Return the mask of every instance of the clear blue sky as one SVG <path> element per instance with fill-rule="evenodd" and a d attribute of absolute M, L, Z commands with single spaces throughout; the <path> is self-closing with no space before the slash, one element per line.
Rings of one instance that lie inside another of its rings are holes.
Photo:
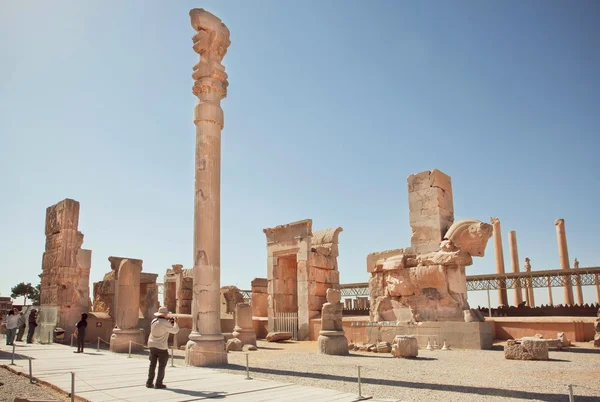
<path fill-rule="evenodd" d="M 0 208 L 0 292 L 4 297 L 18 281 L 37 283 L 44 243 L 45 208 L 67 197 L 81 202 L 80 230 L 85 234 L 84 248 L 93 249 L 91 281 L 98 281 L 110 269 L 107 258 L 112 255 L 144 259 L 144 271 L 162 274 L 175 262 L 192 267 L 194 143 L 192 67 L 196 62 L 188 10 L 200 6 L 220 17 L 230 28 L 232 44 L 224 60 L 230 79 L 228 98 L 223 101 L 225 123 L 222 144 L 222 284 L 248 288 L 253 277 L 266 277 L 266 247 L 263 228 L 312 217 L 314 229 L 341 226 L 339 267 L 342 283 L 367 281 L 365 258 L 369 252 L 410 246 L 406 176 L 436 167 L 453 177 L 455 218 L 501 218 L 507 271 L 510 267 L 506 232 L 516 229 L 521 262 L 529 255 L 534 270 L 559 268 L 554 219 L 565 218 L 570 257 L 579 259 L 582 267 L 600 265 L 597 249 L 600 239 L 597 207 L 600 196 L 600 23 L 599 1 L 506 1 L 502 2 L 460 1 L 326 1 L 175 1 L 88 2 L 74 1 L 0 1 L 0 6 Z M 491 240 L 485 257 L 467 269 L 468 274 L 495 272 Z M 485 293 L 468 294 L 472 305 L 487 304 Z M 593 288 L 586 289 L 586 301 L 596 301 Z M 547 302 L 545 289 L 536 294 L 538 302 Z M 562 289 L 554 289 L 555 302 L 562 302 Z"/>

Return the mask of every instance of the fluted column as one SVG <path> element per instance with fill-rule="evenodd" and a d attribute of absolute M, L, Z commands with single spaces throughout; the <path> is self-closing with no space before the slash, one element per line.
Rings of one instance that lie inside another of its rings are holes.
<path fill-rule="evenodd" d="M 555 305 L 553 303 L 553 299 L 551 283 L 551 275 L 547 276 L 547 280 L 548 286 L 547 284 L 548 293 L 549 305 L 551 306 Z"/>
<path fill-rule="evenodd" d="M 494 250 L 495 254 L 496 268 L 496 273 L 500 275 L 501 274 L 505 274 L 505 270 L 501 232 L 500 222 L 498 218 L 491 218 L 490 221 L 493 227 Z M 504 280 L 498 280 L 498 302 L 499 306 L 508 306 L 508 299 L 507 294 L 506 285 Z"/>
<path fill-rule="evenodd" d="M 224 338 L 220 326 L 220 183 L 221 161 L 221 131 L 224 125 L 223 111 L 220 105 L 221 100 L 226 97 L 227 79 L 225 68 L 221 63 L 230 44 L 230 32 L 220 19 L 203 9 L 192 9 L 190 13 L 191 23 L 196 33 L 193 38 L 193 50 L 200 55 L 200 61 L 194 67 L 192 76 L 194 80 L 193 92 L 199 99 L 194 111 L 194 122 L 196 126 L 196 140 L 194 210 L 194 268 L 192 308 L 193 326 L 186 349 L 186 362 L 193 366 L 209 366 L 227 363 Z"/>
<path fill-rule="evenodd" d="M 527 305 L 532 308 L 535 307 L 534 293 L 532 277 L 530 276 L 525 280 L 526 284 L 526 291 L 525 289 L 526 295 Z M 525 272 L 530 273 L 531 271 L 531 266 L 530 259 L 526 256 L 525 261 L 524 268 Z"/>
<path fill-rule="evenodd" d="M 508 235 L 509 243 L 509 247 L 511 262 L 512 273 L 520 273 L 518 254 L 517 240 L 515 231 L 509 231 Z M 522 303 L 522 291 L 520 281 L 517 281 L 515 285 L 514 294 L 514 305 L 517 306 Z"/>
<path fill-rule="evenodd" d="M 555 222 L 557 236 L 559 256 L 560 268 L 564 270 L 570 270 L 570 263 L 568 253 L 564 219 L 557 219 Z M 573 291 L 570 279 L 570 277 L 566 277 L 565 285 L 563 286 L 564 302 L 565 305 L 574 305 L 573 295 Z"/>
<path fill-rule="evenodd" d="M 581 282 L 581 277 L 576 275 L 575 280 L 576 285 L 577 303 L 578 305 L 583 306 L 584 302 L 584 301 Z M 575 258 L 573 265 L 573 269 L 575 270 L 579 270 L 579 263 L 577 259 Z"/>

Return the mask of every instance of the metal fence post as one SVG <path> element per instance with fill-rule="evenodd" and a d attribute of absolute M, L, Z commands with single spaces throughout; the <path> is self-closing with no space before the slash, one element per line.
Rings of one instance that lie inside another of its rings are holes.
<path fill-rule="evenodd" d="M 249 374 L 249 357 L 247 352 L 246 354 L 246 378 L 244 379 L 248 380 L 252 379 Z"/>
<path fill-rule="evenodd" d="M 362 397 L 361 386 L 361 374 L 360 372 L 361 366 L 357 366 L 358 372 L 358 378 L 357 376 L 358 382 L 358 398 L 360 399 L 364 398 Z"/>
<path fill-rule="evenodd" d="M 97 342 L 97 352 L 101 351 L 100 350 L 100 337 L 98 337 Z"/>
<path fill-rule="evenodd" d="M 11 361 L 10 365 L 15 365 L 14 361 L 15 353 L 15 346 L 13 342 L 12 349 L 12 354 Z"/>
<path fill-rule="evenodd" d="M 71 347 L 75 346 L 74 345 L 74 336 L 72 333 L 71 338 Z"/>
<path fill-rule="evenodd" d="M 568 385 L 569 398 L 569 402 L 574 402 L 573 385 L 571 384 Z"/>
<path fill-rule="evenodd" d="M 171 346 L 171 367 L 175 367 L 174 364 L 174 349 L 172 344 Z"/>
<path fill-rule="evenodd" d="M 73 372 L 71 372 L 71 401 L 74 402 L 75 400 L 75 373 Z"/>
<path fill-rule="evenodd" d="M 131 358 L 131 356 L 132 342 L 130 339 L 129 344 L 128 358 Z"/>
<path fill-rule="evenodd" d="M 32 375 L 32 359 L 33 358 L 29 357 L 29 374 L 30 384 L 32 384 L 34 383 Z"/>

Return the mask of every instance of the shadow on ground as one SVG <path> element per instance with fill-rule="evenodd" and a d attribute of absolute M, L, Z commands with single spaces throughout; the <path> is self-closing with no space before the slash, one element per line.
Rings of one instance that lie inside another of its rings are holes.
<path fill-rule="evenodd" d="M 364 384 L 380 385 L 394 387 L 401 387 L 415 389 L 421 389 L 431 391 L 447 391 L 475 395 L 481 395 L 482 397 L 491 396 L 529 400 L 535 399 L 550 402 L 563 402 L 568 399 L 565 388 L 565 394 L 558 394 L 520 390 L 510 390 L 486 387 L 476 387 L 459 385 L 427 383 L 397 380 L 389 380 L 364 377 L 364 373 L 360 381 Z M 258 373 L 274 375 L 302 377 L 316 379 L 354 383 L 358 382 L 356 377 L 317 373 L 301 372 L 286 370 L 263 368 L 250 368 L 251 373 Z M 576 396 L 577 402 L 598 402 L 598 396 Z M 245 371 L 245 365 L 230 364 L 222 368 L 233 370 Z M 312 386 L 319 386 L 317 383 Z"/>

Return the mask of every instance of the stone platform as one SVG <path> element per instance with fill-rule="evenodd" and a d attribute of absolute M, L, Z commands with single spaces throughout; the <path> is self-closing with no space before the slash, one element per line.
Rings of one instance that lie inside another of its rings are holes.
<path fill-rule="evenodd" d="M 15 366 L 10 366 L 10 350 L 3 344 L 0 348 L 0 364 L 24 373 L 28 372 L 28 357 L 32 357 L 33 377 L 49 383 L 66 392 L 71 392 L 71 371 L 75 372 L 75 395 L 91 402 L 110 401 L 183 401 L 211 399 L 226 399 L 230 401 L 277 401 L 308 400 L 312 402 L 325 401 L 357 401 L 357 394 L 347 393 L 268 380 L 256 379 L 246 380 L 245 376 L 224 373 L 214 369 L 183 366 L 180 359 L 173 368 L 170 361 L 167 367 L 165 381 L 169 388 L 161 390 L 145 388 L 145 384 L 148 368 L 148 360 L 139 356 L 129 358 L 125 355 L 112 353 L 105 350 L 98 352 L 93 348 L 88 348 L 84 354 L 73 354 L 74 348 L 63 345 L 24 344 L 16 346 L 16 352 L 21 356 L 15 359 Z"/>
<path fill-rule="evenodd" d="M 456 349 L 491 349 L 493 342 L 493 328 L 490 322 L 454 322 L 450 321 L 440 322 L 425 322 L 418 325 L 400 324 L 393 322 L 383 322 L 377 323 L 369 322 L 367 317 L 343 317 L 343 328 L 345 335 L 349 342 L 354 343 L 360 342 L 367 343 L 375 343 L 382 341 L 392 343 L 396 335 L 406 335 L 416 337 L 421 348 L 425 347 L 429 339 L 432 344 L 435 340 L 441 346 L 445 340 L 449 346 Z M 311 324 L 311 333 L 315 336 L 320 328 L 320 319 L 312 319 Z"/>

